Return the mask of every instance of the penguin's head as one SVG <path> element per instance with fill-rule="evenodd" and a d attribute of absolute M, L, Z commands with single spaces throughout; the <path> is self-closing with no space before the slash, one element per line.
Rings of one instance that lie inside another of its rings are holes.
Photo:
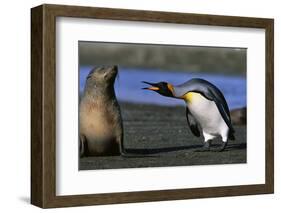
<path fill-rule="evenodd" d="M 150 87 L 146 87 L 141 89 L 151 90 L 156 92 L 164 96 L 170 97 L 174 97 L 173 92 L 173 86 L 170 84 L 166 82 L 152 83 L 144 81 L 141 81 L 144 83 L 150 85 Z"/>

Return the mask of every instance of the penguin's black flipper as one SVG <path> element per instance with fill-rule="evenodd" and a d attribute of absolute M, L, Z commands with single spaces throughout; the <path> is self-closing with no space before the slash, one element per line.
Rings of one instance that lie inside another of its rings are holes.
<path fill-rule="evenodd" d="M 213 85 L 209 85 L 206 91 L 202 90 L 203 91 L 199 90 L 199 94 L 200 93 L 209 100 L 214 101 L 223 119 L 229 128 L 231 134 L 235 133 L 235 131 L 232 126 L 230 114 L 228 106 L 226 101 L 223 95 L 220 90 Z"/>
<path fill-rule="evenodd" d="M 226 110 L 227 110 L 229 109 L 225 109 L 224 105 L 214 96 L 214 101 L 223 119 L 229 128 L 231 133 L 233 134 L 235 131 L 232 126 L 231 121 L 231 119 L 229 113 L 228 114 Z"/>
<path fill-rule="evenodd" d="M 186 109 L 186 114 L 187 122 L 190 128 L 192 133 L 197 137 L 200 137 L 200 132 L 197 124 L 194 118 L 190 112 L 187 106 Z"/>

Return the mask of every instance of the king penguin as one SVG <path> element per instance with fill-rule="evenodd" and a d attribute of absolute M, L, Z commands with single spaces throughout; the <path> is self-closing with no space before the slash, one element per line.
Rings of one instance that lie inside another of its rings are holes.
<path fill-rule="evenodd" d="M 231 140 L 235 140 L 233 127 L 231 121 L 229 109 L 226 101 L 222 93 L 216 86 L 205 80 L 197 78 L 194 78 L 184 83 L 176 86 L 166 82 L 152 83 L 144 81 L 142 82 L 151 86 L 142 89 L 152 90 L 164 96 L 169 97 L 180 99 L 184 100 L 186 104 L 186 114 L 187 122 L 192 132 L 195 136 L 200 137 L 200 130 L 201 128 L 204 139 L 204 143 L 203 147 L 196 151 L 210 151 L 210 145 L 212 140 L 217 137 L 221 137 L 222 141 L 222 146 L 218 149 L 213 150 L 216 151 L 223 151 L 226 147 L 229 139 Z"/>

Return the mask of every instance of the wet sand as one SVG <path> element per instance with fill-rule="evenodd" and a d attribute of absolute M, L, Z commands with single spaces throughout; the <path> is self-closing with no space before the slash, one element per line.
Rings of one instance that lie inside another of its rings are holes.
<path fill-rule="evenodd" d="M 124 129 L 124 143 L 126 150 L 130 153 L 140 155 L 135 157 L 125 158 L 118 156 L 94 157 L 86 157 L 79 160 L 79 170 L 106 169 L 129 168 L 157 167 L 172 166 L 202 165 L 221 164 L 231 164 L 246 163 L 246 125 L 234 125 L 236 141 L 229 141 L 228 145 L 225 151 L 221 152 L 197 152 L 195 151 L 203 145 L 203 136 L 198 138 L 193 136 L 187 124 L 185 116 L 185 107 L 166 107 L 154 105 L 148 105 L 120 103 L 122 113 Z M 220 139 L 215 139 L 212 144 L 212 148 L 215 149 L 221 145 Z"/>

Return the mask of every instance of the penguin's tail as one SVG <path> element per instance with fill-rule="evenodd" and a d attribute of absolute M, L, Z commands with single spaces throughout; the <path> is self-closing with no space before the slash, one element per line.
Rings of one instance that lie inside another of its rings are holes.
<path fill-rule="evenodd" d="M 228 135 L 228 139 L 233 140 L 235 140 L 234 132 L 230 131 Z"/>

